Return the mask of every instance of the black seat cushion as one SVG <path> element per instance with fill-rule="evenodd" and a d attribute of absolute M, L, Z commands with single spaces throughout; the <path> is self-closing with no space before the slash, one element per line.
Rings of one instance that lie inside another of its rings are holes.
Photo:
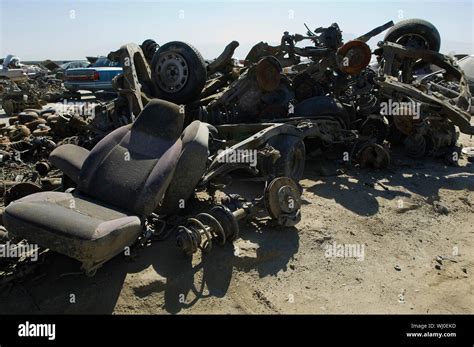
<path fill-rule="evenodd" d="M 110 258 L 124 250 L 128 246 L 137 238 L 142 229 L 140 218 L 124 211 L 117 210 L 113 206 L 98 203 L 78 194 L 55 192 L 42 192 L 27 196 L 11 203 L 5 211 L 4 221 L 9 232 L 13 237 L 25 238 L 31 243 L 36 243 L 43 247 L 49 248 L 72 257 L 86 263 L 97 263 Z"/>

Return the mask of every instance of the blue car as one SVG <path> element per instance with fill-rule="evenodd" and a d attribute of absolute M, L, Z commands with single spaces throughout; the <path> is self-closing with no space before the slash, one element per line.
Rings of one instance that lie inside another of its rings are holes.
<path fill-rule="evenodd" d="M 65 73 L 65 78 L 64 85 L 68 90 L 73 91 L 83 90 L 96 91 L 102 90 L 107 91 L 113 91 L 112 83 L 112 79 L 119 74 L 122 73 L 122 68 L 119 63 L 111 61 L 105 57 L 99 57 L 96 61 L 85 68 L 79 68 L 67 69 Z"/>

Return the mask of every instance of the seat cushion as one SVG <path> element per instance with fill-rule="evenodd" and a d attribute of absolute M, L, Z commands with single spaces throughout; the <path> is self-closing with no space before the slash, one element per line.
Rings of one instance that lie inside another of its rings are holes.
<path fill-rule="evenodd" d="M 14 237 L 27 239 L 31 243 L 35 243 L 76 259 L 84 263 L 86 269 L 109 259 L 121 252 L 135 241 L 142 230 L 140 218 L 104 204 L 98 203 L 78 194 L 55 192 L 41 192 L 24 197 L 11 203 L 5 210 L 3 218 L 9 233 Z"/>

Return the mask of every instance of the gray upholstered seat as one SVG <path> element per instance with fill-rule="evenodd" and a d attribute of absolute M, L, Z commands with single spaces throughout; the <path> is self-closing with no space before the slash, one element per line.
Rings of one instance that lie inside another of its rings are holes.
<path fill-rule="evenodd" d="M 84 263 L 84 268 L 88 269 L 109 259 L 135 241 L 141 230 L 141 221 L 139 217 L 87 198 L 78 194 L 74 194 L 55 192 L 41 192 L 23 198 L 8 206 L 7 222 L 8 229 L 14 231 L 12 234 L 16 235 L 79 260 Z"/>
<path fill-rule="evenodd" d="M 50 162 L 56 167 L 61 169 L 65 175 L 71 179 L 74 183 L 78 184 L 79 180 L 79 177 L 82 166 L 90 152 L 86 149 L 82 147 L 76 145 L 70 144 L 65 144 L 58 147 L 52 151 L 49 157 Z"/>
<path fill-rule="evenodd" d="M 206 169 L 209 152 L 208 144 L 209 140 L 209 131 L 208 124 L 198 121 L 194 121 L 184 130 L 181 136 L 182 144 L 182 150 L 171 182 L 166 192 L 162 202 L 157 212 L 161 214 L 170 214 L 178 212 L 184 206 L 182 202 L 186 202 L 193 194 L 197 185 L 201 179 Z"/>
<path fill-rule="evenodd" d="M 182 149 L 174 174 L 163 199 L 162 203 L 157 207 L 156 212 L 163 215 L 167 215 L 179 212 L 183 206 L 182 201 L 186 202 L 193 194 L 196 186 L 202 177 L 206 169 L 209 152 L 208 144 L 209 140 L 209 124 L 198 121 L 194 121 L 188 126 L 184 130 L 181 135 Z M 78 146 L 68 144 L 56 148 L 51 154 L 49 159 L 53 165 L 59 168 L 74 182 L 78 185 L 79 179 L 79 174 L 82 166 L 89 153 L 86 149 Z"/>
<path fill-rule="evenodd" d="M 162 199 L 171 180 L 182 149 L 181 135 L 184 117 L 177 105 L 161 100 L 154 100 L 147 105 L 134 123 L 115 130 L 99 142 L 89 153 L 69 147 L 74 156 L 69 162 L 59 150 L 53 156 L 53 163 L 73 175 L 78 187 L 73 194 L 56 192 L 38 193 L 13 202 L 5 209 L 4 222 L 10 234 L 15 237 L 26 238 L 28 241 L 80 260 L 86 270 L 91 270 L 122 251 L 136 240 L 140 233 L 143 220 L 157 208 Z"/>

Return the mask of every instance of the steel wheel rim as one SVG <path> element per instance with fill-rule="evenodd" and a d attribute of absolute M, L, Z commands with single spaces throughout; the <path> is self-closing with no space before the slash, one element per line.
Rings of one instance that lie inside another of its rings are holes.
<path fill-rule="evenodd" d="M 183 89 L 189 78 L 189 69 L 186 61 L 181 54 L 173 52 L 168 52 L 162 54 L 159 58 L 155 70 L 157 77 L 157 83 L 161 89 L 169 93 L 176 93 Z"/>

